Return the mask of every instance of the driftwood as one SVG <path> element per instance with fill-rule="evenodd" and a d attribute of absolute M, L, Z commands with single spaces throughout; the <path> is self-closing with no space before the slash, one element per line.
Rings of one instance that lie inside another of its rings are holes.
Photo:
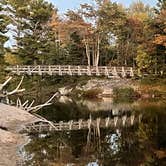
<path fill-rule="evenodd" d="M 57 95 L 58 97 L 58 92 L 56 92 L 50 99 L 43 104 L 38 105 L 34 106 L 33 105 L 35 101 L 34 100 L 30 103 L 29 104 L 29 100 L 27 100 L 22 104 L 21 100 L 18 98 L 17 100 L 16 107 L 20 108 L 29 112 L 35 112 L 39 110 L 44 107 L 52 104 L 51 102 Z M 9 96 L 25 91 L 25 89 L 20 89 L 22 83 L 24 78 L 24 76 L 23 76 L 20 81 L 16 88 L 13 90 L 9 92 L 7 91 L 8 92 L 3 92 L 4 87 L 7 85 L 12 78 L 13 77 L 9 77 L 3 84 L 0 84 L 0 95 L 3 99 L 3 97 L 7 99 L 8 97 Z"/>
<path fill-rule="evenodd" d="M 3 84 L 0 84 L 0 91 L 4 90 L 3 89 L 8 83 L 12 78 L 13 77 L 9 77 Z"/>
<path fill-rule="evenodd" d="M 18 107 L 32 113 L 36 112 L 42 108 L 46 106 L 48 106 L 52 104 L 51 101 L 57 96 L 58 96 L 59 93 L 57 91 L 49 100 L 42 104 L 34 106 L 33 105 L 35 101 L 33 100 L 30 104 L 28 100 L 26 101 L 22 104 L 21 100 L 18 98 L 17 101 L 17 107 Z"/>
<path fill-rule="evenodd" d="M 16 107 L 26 111 L 30 113 L 34 113 L 33 114 L 34 115 L 39 119 L 40 119 L 40 121 L 48 123 L 52 128 L 56 128 L 52 122 L 36 114 L 35 113 L 36 112 L 42 108 L 44 107 L 52 104 L 51 102 L 55 97 L 59 95 L 59 92 L 56 92 L 55 94 L 44 103 L 39 105 L 33 106 L 33 105 L 35 101 L 29 102 L 29 100 L 26 100 L 23 104 L 20 99 L 21 98 L 18 98 L 16 103 Z M 21 85 L 23 81 L 24 77 L 22 77 L 19 83 L 15 89 L 9 92 L 3 92 L 4 87 L 7 85 L 12 78 L 13 77 L 9 77 L 3 84 L 0 84 L 0 95 L 2 98 L 6 98 L 6 100 L 10 100 L 8 98 L 8 96 L 18 93 L 25 91 L 25 89 L 20 89 Z M 10 103 L 8 102 L 7 102 L 8 104 Z"/>
<path fill-rule="evenodd" d="M 3 92 L 4 87 L 7 85 L 12 78 L 13 77 L 9 77 L 4 83 L 0 85 L 0 93 L 1 97 L 4 97 L 12 95 L 18 93 L 25 91 L 25 89 L 20 89 L 21 85 L 23 81 L 24 77 L 21 78 L 21 80 L 15 89 L 9 92 L 7 91 L 8 92 Z"/>

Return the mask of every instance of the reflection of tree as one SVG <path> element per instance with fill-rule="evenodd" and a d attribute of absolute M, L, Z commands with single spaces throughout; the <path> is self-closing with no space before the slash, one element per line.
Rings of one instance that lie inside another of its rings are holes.
<path fill-rule="evenodd" d="M 62 104 L 60 103 L 56 103 L 54 106 L 54 104 L 46 108 L 42 108 L 44 109 L 40 111 L 39 114 L 43 116 L 47 119 L 53 121 L 61 121 L 78 120 L 80 118 L 88 118 L 90 113 L 86 107 L 80 106 L 73 103 L 66 103 Z"/>

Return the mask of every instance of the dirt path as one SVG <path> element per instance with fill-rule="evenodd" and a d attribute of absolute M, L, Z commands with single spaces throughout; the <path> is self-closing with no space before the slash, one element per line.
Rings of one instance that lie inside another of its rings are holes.
<path fill-rule="evenodd" d="M 18 164 L 19 159 L 18 150 L 21 145 L 27 142 L 27 137 L 21 134 L 19 134 L 19 132 L 24 124 L 33 122 L 38 121 L 38 119 L 32 115 L 27 112 L 12 106 L 10 106 L 0 103 L 0 166 L 17 166 Z"/>

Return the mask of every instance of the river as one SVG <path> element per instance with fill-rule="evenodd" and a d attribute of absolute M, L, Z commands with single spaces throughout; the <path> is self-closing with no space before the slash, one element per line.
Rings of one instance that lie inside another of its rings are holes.
<path fill-rule="evenodd" d="M 66 97 L 62 97 L 52 105 L 41 110 L 37 113 L 52 121 L 57 122 L 79 121 L 81 119 L 85 121 L 91 120 L 102 119 L 114 119 L 114 126 L 107 126 L 98 127 L 101 125 L 94 127 L 89 126 L 87 129 L 70 130 L 51 133 L 29 134 L 29 143 L 20 151 L 25 160 L 25 166 L 165 166 L 166 164 L 166 106 L 165 102 L 157 101 L 138 101 L 126 103 L 117 103 L 110 98 L 105 98 L 98 100 L 76 100 Z M 120 125 L 116 124 L 116 118 L 122 121 Z M 130 121 L 128 125 L 126 121 L 127 117 Z"/>

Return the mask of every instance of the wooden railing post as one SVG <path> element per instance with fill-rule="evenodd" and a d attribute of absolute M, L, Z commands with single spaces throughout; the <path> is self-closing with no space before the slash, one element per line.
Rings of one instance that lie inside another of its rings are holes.
<path fill-rule="evenodd" d="M 125 78 L 126 77 L 126 73 L 124 67 L 122 67 L 122 77 Z"/>
<path fill-rule="evenodd" d="M 69 130 L 72 130 L 73 120 L 72 120 L 70 121 L 69 122 Z"/>
<path fill-rule="evenodd" d="M 99 76 L 100 75 L 98 66 L 96 66 L 96 75 Z"/>
<path fill-rule="evenodd" d="M 62 76 L 61 66 L 59 64 L 59 75 Z"/>
<path fill-rule="evenodd" d="M 29 65 L 28 68 L 28 75 L 31 75 L 31 70 Z"/>
<path fill-rule="evenodd" d="M 90 76 L 91 76 L 91 70 L 90 66 L 87 66 L 87 75 Z"/>
<path fill-rule="evenodd" d="M 52 71 L 51 66 L 48 66 L 48 74 L 51 75 L 52 75 Z"/>
<path fill-rule="evenodd" d="M 108 68 L 109 67 L 105 66 L 105 76 L 109 76 Z"/>
<path fill-rule="evenodd" d="M 134 77 L 134 74 L 132 66 L 130 69 L 130 76 L 133 77 Z"/>
<path fill-rule="evenodd" d="M 118 75 L 116 67 L 113 68 L 113 74 L 112 72 L 113 76 L 116 76 L 117 78 Z"/>
<path fill-rule="evenodd" d="M 105 119 L 105 127 L 108 127 L 110 119 L 110 117 L 109 117 Z"/>
<path fill-rule="evenodd" d="M 125 114 L 122 118 L 122 125 L 125 126 L 126 121 L 127 117 Z"/>
<path fill-rule="evenodd" d="M 68 73 L 71 77 L 72 75 L 71 66 L 69 64 L 68 69 Z"/>
<path fill-rule="evenodd" d="M 39 66 L 38 64 L 38 71 L 39 75 L 42 75 L 41 68 L 40 64 Z"/>
<path fill-rule="evenodd" d="M 80 70 L 80 66 L 78 66 L 78 75 L 81 76 L 82 75 Z"/>
<path fill-rule="evenodd" d="M 131 125 L 135 124 L 134 123 L 135 115 L 132 115 L 131 118 Z"/>
<path fill-rule="evenodd" d="M 114 117 L 114 126 L 116 127 L 117 126 L 118 118 L 119 117 Z"/>
<path fill-rule="evenodd" d="M 17 76 L 18 75 L 20 75 L 19 66 L 17 64 L 16 69 Z"/>
<path fill-rule="evenodd" d="M 80 119 L 79 122 L 79 129 L 83 128 L 82 127 L 82 119 Z"/>

